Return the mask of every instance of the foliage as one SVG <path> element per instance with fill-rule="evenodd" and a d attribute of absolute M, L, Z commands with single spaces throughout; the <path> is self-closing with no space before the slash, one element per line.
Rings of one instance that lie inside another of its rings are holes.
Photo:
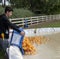
<path fill-rule="evenodd" d="M 60 0 L 11 0 L 11 4 L 12 3 L 14 7 L 19 8 L 26 8 L 31 10 L 37 14 L 55 14 L 55 12 L 58 12 L 56 11 L 60 9 Z M 14 3 L 14 1 L 15 1 L 15 2 Z"/>

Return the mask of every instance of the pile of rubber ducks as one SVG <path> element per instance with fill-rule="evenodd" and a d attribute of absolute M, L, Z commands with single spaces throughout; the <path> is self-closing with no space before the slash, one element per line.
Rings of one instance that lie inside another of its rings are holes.
<path fill-rule="evenodd" d="M 46 42 L 48 39 L 46 37 L 42 36 L 37 36 L 33 37 L 24 37 L 24 39 L 22 45 L 23 48 L 26 55 L 32 55 L 36 54 L 36 49 L 34 45 L 34 43 L 38 45 L 43 43 L 47 43 Z"/>
<path fill-rule="evenodd" d="M 25 37 L 23 41 L 22 46 L 26 55 L 31 55 L 36 53 L 36 49 L 32 44 L 28 38 L 29 37 Z"/>
<path fill-rule="evenodd" d="M 34 43 L 38 45 L 46 43 L 48 39 L 46 37 L 42 36 L 36 36 L 34 37 L 28 37 L 28 38 L 32 44 L 33 43 Z"/>

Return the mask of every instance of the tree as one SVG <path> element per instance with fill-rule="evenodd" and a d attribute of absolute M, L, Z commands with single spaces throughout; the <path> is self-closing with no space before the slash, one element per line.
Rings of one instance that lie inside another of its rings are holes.
<path fill-rule="evenodd" d="M 60 6 L 60 0 L 11 0 L 11 2 L 15 7 L 20 8 L 26 8 L 38 14 L 53 14 L 55 10 L 56 12 L 57 8 L 58 10 Z M 15 2 L 14 3 L 14 1 L 15 1 Z"/>

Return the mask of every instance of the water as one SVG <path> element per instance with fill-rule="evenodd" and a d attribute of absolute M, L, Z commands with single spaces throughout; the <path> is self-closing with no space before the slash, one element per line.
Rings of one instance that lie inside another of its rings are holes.
<path fill-rule="evenodd" d="M 37 46 L 37 54 L 35 55 L 24 55 L 24 59 L 60 59 L 60 33 L 56 33 L 58 34 L 47 35 L 45 36 L 49 38 L 49 41 L 45 44 L 43 44 L 39 46 Z"/>

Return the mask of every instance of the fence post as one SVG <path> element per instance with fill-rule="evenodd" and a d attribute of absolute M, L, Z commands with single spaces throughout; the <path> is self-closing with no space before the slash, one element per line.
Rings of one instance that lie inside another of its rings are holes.
<path fill-rule="evenodd" d="M 31 24 L 32 26 L 32 18 L 30 16 Z"/>

